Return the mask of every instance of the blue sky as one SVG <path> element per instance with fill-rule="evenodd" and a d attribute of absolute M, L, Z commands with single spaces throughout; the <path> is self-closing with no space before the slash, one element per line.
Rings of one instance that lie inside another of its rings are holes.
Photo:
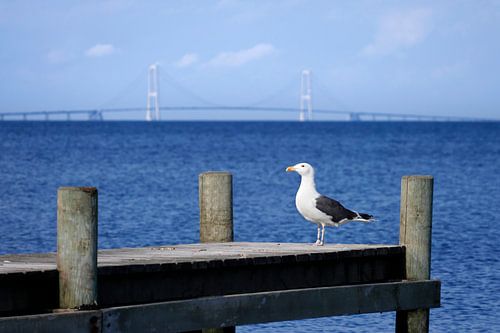
<path fill-rule="evenodd" d="M 375 112 L 384 112 L 500 118 L 500 1 L 238 1 L 232 0 L 210 1 L 14 1 L 0 0 L 0 112 L 142 106 L 146 103 L 146 81 L 148 64 L 160 64 L 161 105 L 256 105 L 297 107 L 299 103 L 300 74 L 303 69 L 312 70 L 313 104 L 317 108 Z M 229 114 L 211 115 L 216 117 L 296 119 L 296 114 Z M 187 118 L 201 116 L 194 113 L 164 115 L 167 118 Z"/>

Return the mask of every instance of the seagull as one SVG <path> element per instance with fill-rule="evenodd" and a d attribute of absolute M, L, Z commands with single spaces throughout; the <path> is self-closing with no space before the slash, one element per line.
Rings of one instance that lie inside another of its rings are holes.
<path fill-rule="evenodd" d="M 348 209 L 343 206 L 337 201 L 321 194 L 317 192 L 314 179 L 314 169 L 309 163 L 300 163 L 286 168 L 287 172 L 296 171 L 301 177 L 301 182 L 297 192 L 295 201 L 298 212 L 307 220 L 317 225 L 317 241 L 313 244 L 321 247 L 324 243 L 325 226 L 339 226 L 348 222 L 354 221 L 365 222 L 369 222 L 373 221 L 373 216 L 365 213 L 359 213 Z"/>

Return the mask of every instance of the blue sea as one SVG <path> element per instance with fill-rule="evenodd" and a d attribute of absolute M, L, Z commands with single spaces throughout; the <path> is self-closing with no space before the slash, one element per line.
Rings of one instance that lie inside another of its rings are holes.
<path fill-rule="evenodd" d="M 442 280 L 442 308 L 431 310 L 431 332 L 500 332 L 500 148 L 500 123 L 354 122 L 5 122 L 0 123 L 0 253 L 48 252 L 56 249 L 56 194 L 59 186 L 96 186 L 99 191 L 99 248 L 135 247 L 198 242 L 198 174 L 211 170 L 227 170 L 233 173 L 235 240 L 267 242 L 314 242 L 316 235 L 316 227 L 304 221 L 294 207 L 294 196 L 299 184 L 299 175 L 285 172 L 286 166 L 309 161 L 315 168 L 318 191 L 341 201 L 347 207 L 375 215 L 378 222 L 370 224 L 349 224 L 326 232 L 327 243 L 398 243 L 400 184 L 402 175 L 434 175 L 434 201 L 432 255 L 432 276 Z M 394 313 L 352 316 L 324 318 L 238 327 L 238 332 L 394 332 Z"/>

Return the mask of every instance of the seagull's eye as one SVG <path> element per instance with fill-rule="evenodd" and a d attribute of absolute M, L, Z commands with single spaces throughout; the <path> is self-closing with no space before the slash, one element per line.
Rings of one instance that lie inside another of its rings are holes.
<path fill-rule="evenodd" d="M 305 167 L 305 165 L 301 165 L 301 167 Z"/>

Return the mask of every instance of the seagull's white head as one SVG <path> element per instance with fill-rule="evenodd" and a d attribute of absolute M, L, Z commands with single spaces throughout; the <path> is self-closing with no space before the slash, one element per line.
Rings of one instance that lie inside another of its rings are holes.
<path fill-rule="evenodd" d="M 288 172 L 294 171 L 301 175 L 302 176 L 312 176 L 314 175 L 314 171 L 313 167 L 310 164 L 303 162 L 301 163 L 295 164 L 297 165 L 287 167 L 286 170 Z"/>

